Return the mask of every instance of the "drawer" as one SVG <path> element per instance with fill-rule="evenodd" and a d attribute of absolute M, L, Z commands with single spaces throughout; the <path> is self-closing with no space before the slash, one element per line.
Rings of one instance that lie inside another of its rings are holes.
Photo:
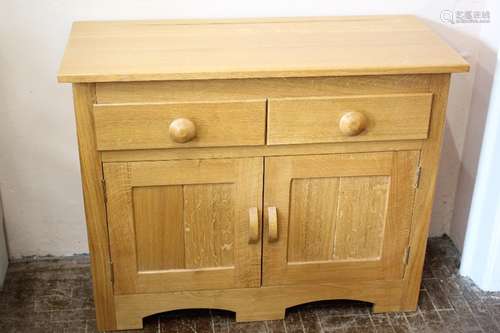
<path fill-rule="evenodd" d="M 265 100 L 247 100 L 243 101 L 211 102 L 158 103 L 132 104 L 111 104 L 94 106 L 94 117 L 97 146 L 98 150 L 154 149 L 167 148 L 260 145 L 265 143 L 265 121 L 266 109 Z"/>
<path fill-rule="evenodd" d="M 431 111 L 432 93 L 417 93 L 415 94 L 397 94 L 321 97 L 282 98 L 270 99 L 268 103 L 268 122 L 267 143 L 271 145 L 338 142 L 376 141 L 395 140 L 423 139 L 427 138 Z"/>

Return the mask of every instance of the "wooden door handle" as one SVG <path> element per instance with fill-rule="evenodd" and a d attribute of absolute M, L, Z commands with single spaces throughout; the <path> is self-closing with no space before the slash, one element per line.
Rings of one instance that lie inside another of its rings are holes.
<path fill-rule="evenodd" d="M 276 207 L 268 207 L 268 240 L 271 242 L 278 240 L 278 230 L 277 211 Z"/>
<path fill-rule="evenodd" d="M 178 118 L 173 120 L 170 124 L 169 129 L 169 134 L 171 139 L 175 142 L 179 143 L 183 143 L 191 141 L 196 135 L 196 127 L 194 123 L 190 119 L 184 118 Z"/>
<path fill-rule="evenodd" d="M 249 243 L 254 243 L 258 241 L 259 237 L 259 224 L 258 209 L 255 207 L 253 207 L 249 209 Z"/>
<path fill-rule="evenodd" d="M 367 117 L 363 113 L 356 111 L 352 111 L 344 114 L 341 118 L 339 122 L 339 128 L 342 133 L 347 136 L 355 136 L 361 133 L 366 129 L 368 121 Z"/>

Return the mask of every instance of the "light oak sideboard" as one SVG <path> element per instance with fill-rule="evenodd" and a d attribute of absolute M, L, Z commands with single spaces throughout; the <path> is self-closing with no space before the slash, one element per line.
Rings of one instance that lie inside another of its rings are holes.
<path fill-rule="evenodd" d="M 163 21 L 77 22 L 73 26 L 58 78 L 60 82 L 72 82 L 98 327 L 102 330 L 140 328 L 144 317 L 169 310 L 191 308 L 215 308 L 235 311 L 237 321 L 282 319 L 288 307 L 325 299 L 350 299 L 374 303 L 374 312 L 415 310 L 418 298 L 430 215 L 437 170 L 451 73 L 468 71 L 468 64 L 417 18 L 410 16 L 368 16 L 206 21 Z"/>

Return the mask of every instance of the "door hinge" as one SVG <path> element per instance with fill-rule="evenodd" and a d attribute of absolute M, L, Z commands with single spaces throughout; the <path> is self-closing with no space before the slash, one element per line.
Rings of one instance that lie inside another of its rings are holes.
<path fill-rule="evenodd" d="M 107 196 L 106 183 L 105 179 L 101 179 L 101 182 L 103 190 L 104 200 L 106 204 L 107 202 Z"/>
<path fill-rule="evenodd" d="M 409 246 L 405 249 L 404 258 L 403 256 L 403 261 L 404 265 L 407 265 L 409 261 L 410 253 L 410 251 L 411 247 Z"/>
<path fill-rule="evenodd" d="M 413 187 L 418 188 L 419 188 L 421 176 L 422 171 L 422 167 L 420 166 L 418 166 L 416 172 L 415 182 L 415 186 Z"/>
<path fill-rule="evenodd" d="M 109 262 L 110 267 L 111 283 L 114 283 L 114 265 L 112 261 Z"/>

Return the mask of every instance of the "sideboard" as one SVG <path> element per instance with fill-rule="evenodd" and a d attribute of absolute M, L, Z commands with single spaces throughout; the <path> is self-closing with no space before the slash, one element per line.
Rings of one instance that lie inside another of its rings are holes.
<path fill-rule="evenodd" d="M 74 22 L 58 78 L 60 82 L 72 82 L 98 329 L 105 330 L 140 328 L 144 317 L 169 310 L 191 308 L 218 308 L 236 312 L 236 321 L 283 319 L 287 307 L 325 299 L 350 299 L 374 303 L 373 312 L 413 311 L 417 304 L 444 124 L 451 73 L 468 71 L 468 64 L 417 18 L 410 16 L 368 16 L 356 17 L 283 18 L 206 21 L 168 21 Z"/>

